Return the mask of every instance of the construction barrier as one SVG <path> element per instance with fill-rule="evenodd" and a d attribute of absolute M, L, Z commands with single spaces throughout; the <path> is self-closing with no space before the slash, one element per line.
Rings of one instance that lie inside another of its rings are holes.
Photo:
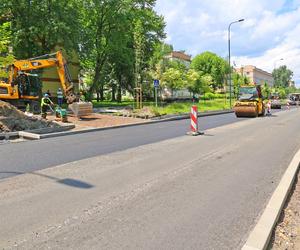
<path fill-rule="evenodd" d="M 187 134 L 195 136 L 198 135 L 203 134 L 203 132 L 199 132 L 198 127 L 198 107 L 195 105 L 194 105 L 191 107 L 190 118 L 191 121 L 190 128 L 191 131 L 187 133 Z"/>

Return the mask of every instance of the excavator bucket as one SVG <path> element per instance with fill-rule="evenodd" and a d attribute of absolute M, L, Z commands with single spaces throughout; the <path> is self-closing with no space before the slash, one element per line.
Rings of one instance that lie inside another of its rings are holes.
<path fill-rule="evenodd" d="M 73 112 L 76 117 L 80 117 L 89 115 L 93 113 L 93 106 L 91 102 L 75 102 L 71 104 L 69 104 L 69 109 Z"/>
<path fill-rule="evenodd" d="M 257 107 L 255 106 L 235 106 L 234 109 L 234 111 L 237 117 L 257 117 L 258 115 Z"/>

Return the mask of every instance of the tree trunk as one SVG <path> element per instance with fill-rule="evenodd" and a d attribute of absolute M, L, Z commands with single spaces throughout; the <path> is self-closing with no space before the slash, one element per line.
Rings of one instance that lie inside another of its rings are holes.
<path fill-rule="evenodd" d="M 97 102 L 100 102 L 100 95 L 99 91 L 96 92 L 97 96 Z"/>
<path fill-rule="evenodd" d="M 112 86 L 112 90 L 111 101 L 114 102 L 116 101 L 116 86 L 114 83 Z"/>
<path fill-rule="evenodd" d="M 117 95 L 117 102 L 122 102 L 122 89 L 121 85 L 118 86 Z"/>
<path fill-rule="evenodd" d="M 117 88 L 117 102 L 122 102 L 122 76 L 119 76 L 119 80 Z"/>
<path fill-rule="evenodd" d="M 100 100 L 103 101 L 104 101 L 104 88 L 102 84 L 100 87 L 100 92 L 99 90 L 100 96 Z"/>

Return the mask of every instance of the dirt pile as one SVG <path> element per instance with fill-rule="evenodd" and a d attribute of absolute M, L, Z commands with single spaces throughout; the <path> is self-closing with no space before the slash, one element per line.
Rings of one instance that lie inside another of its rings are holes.
<path fill-rule="evenodd" d="M 19 131 L 37 129 L 51 127 L 59 127 L 59 125 L 50 121 L 46 121 L 36 117 L 29 117 L 24 114 L 24 113 L 13 106 L 6 102 L 0 101 L 0 133 L 7 132 Z"/>
<path fill-rule="evenodd" d="M 126 109 L 121 112 L 117 113 L 116 115 L 127 117 L 140 118 L 145 119 L 149 119 L 160 116 L 161 115 L 158 111 L 153 108 L 147 107 L 145 107 L 139 110 Z"/>

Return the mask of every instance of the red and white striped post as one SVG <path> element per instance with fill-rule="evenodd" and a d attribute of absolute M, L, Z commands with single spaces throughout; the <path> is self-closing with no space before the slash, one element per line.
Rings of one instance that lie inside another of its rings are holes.
<path fill-rule="evenodd" d="M 190 127 L 191 131 L 187 133 L 190 135 L 196 136 L 197 135 L 203 134 L 203 133 L 198 131 L 198 107 L 195 105 L 194 104 L 191 108 L 190 117 L 191 122 Z"/>

